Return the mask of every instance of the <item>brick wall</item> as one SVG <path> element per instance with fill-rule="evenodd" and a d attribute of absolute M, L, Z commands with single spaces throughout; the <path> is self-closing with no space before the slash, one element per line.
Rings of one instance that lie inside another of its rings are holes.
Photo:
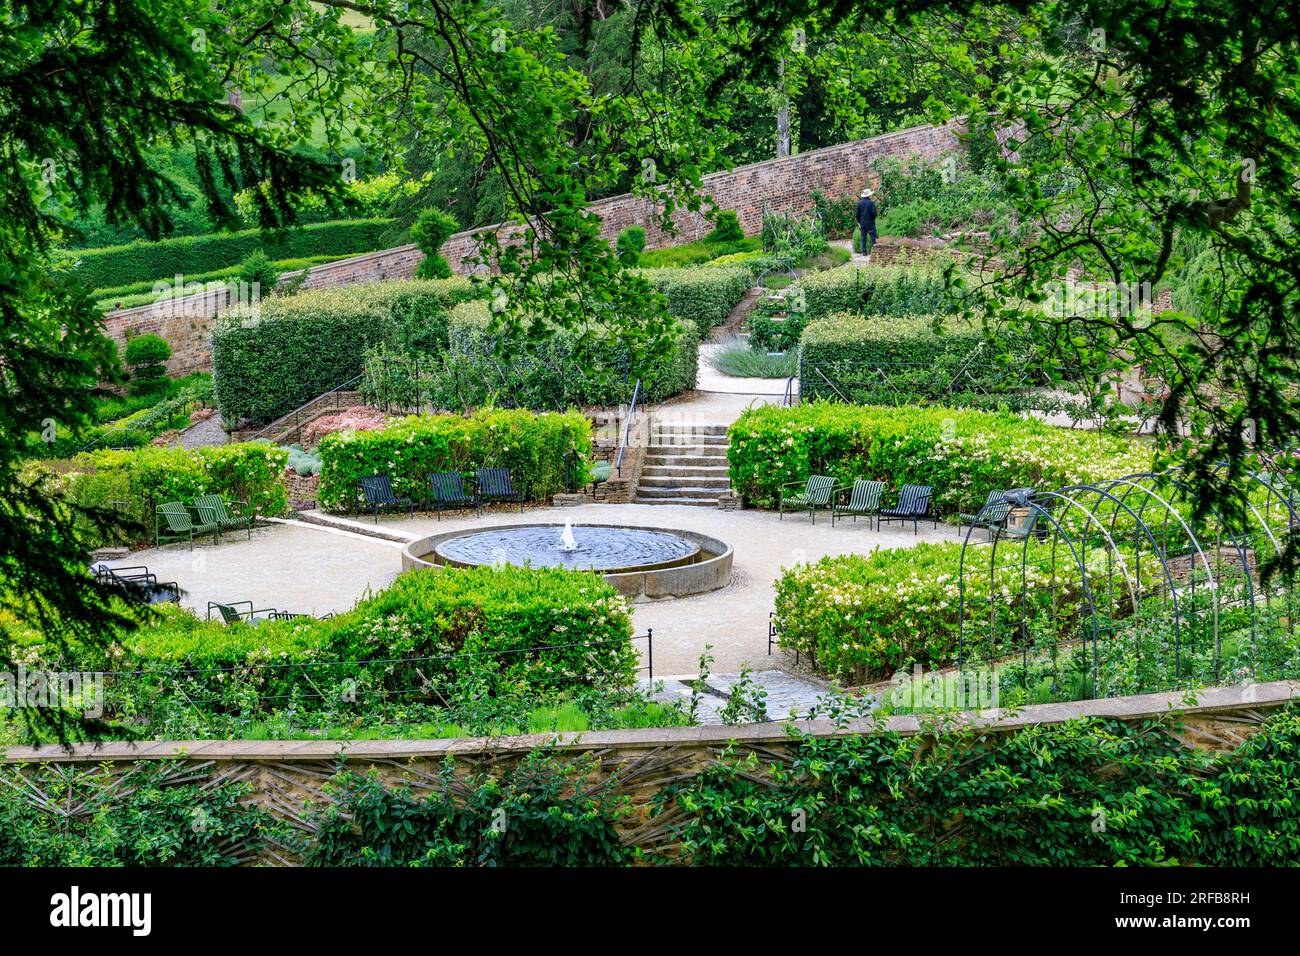
<path fill-rule="evenodd" d="M 866 182 L 878 183 L 873 167 L 882 157 L 938 156 L 956 149 L 960 120 L 941 126 L 923 126 L 711 174 L 703 178 L 703 188 L 721 209 L 735 209 L 746 234 L 760 230 L 764 208 L 803 215 L 811 209 L 811 193 L 817 189 L 834 198 L 857 193 Z M 129 333 L 156 333 L 168 341 L 174 352 L 167 369 L 173 376 L 211 369 L 210 334 L 214 316 L 228 306 L 224 293 L 204 293 L 173 303 L 142 306 L 108 313 L 105 333 L 120 344 Z M 652 202 L 626 193 L 595 202 L 589 207 L 602 219 L 602 236 L 612 242 L 623 229 L 636 224 L 646 229 L 648 249 L 698 239 L 711 227 L 702 215 L 685 210 L 673 217 L 679 233 L 674 237 L 658 227 Z M 423 254 L 412 244 L 312 267 L 298 288 L 310 289 L 413 277 Z M 449 237 L 442 250 L 454 271 L 466 275 L 471 269 L 464 260 L 475 252 L 475 234 L 496 229 L 503 239 L 521 230 L 519 225 L 505 225 L 458 233 Z M 299 272 L 284 275 L 282 285 L 298 281 Z"/>

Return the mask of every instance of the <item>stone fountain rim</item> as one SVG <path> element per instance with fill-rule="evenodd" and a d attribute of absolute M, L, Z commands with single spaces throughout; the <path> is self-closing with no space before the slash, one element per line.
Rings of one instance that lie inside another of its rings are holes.
<path fill-rule="evenodd" d="M 699 532 L 672 527 L 613 524 L 602 522 L 581 522 L 575 528 L 591 527 L 669 533 L 679 536 L 698 545 L 702 554 L 707 556 L 694 564 L 654 570 L 632 570 L 601 574 L 603 578 L 632 600 L 678 597 L 719 589 L 730 583 L 735 550 L 727 542 Z M 481 531 L 500 531 L 524 528 L 548 527 L 562 529 L 563 523 L 543 521 L 487 526 L 436 533 L 408 543 L 402 548 L 401 559 L 403 571 L 418 568 L 442 569 L 446 566 L 427 559 L 441 541 Z"/>

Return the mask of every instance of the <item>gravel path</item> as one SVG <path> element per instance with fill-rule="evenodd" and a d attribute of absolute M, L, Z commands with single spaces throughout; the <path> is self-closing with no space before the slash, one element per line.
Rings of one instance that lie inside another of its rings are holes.
<path fill-rule="evenodd" d="M 192 449 L 229 444 L 229 436 L 221 425 L 221 421 L 218 415 L 214 415 L 187 428 L 180 433 L 177 445 L 183 448 Z"/>

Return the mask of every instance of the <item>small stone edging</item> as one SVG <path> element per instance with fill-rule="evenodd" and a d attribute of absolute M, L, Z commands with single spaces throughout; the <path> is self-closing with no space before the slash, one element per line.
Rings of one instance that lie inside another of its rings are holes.
<path fill-rule="evenodd" d="M 698 532 L 657 526 L 604 525 L 593 522 L 583 522 L 581 526 L 669 532 L 689 540 L 710 556 L 694 563 L 676 566 L 602 574 L 604 579 L 630 600 L 670 598 L 702 593 L 725 587 L 731 581 L 734 550 L 728 543 Z M 427 536 L 411 542 L 402 550 L 402 569 L 442 567 L 427 558 L 442 540 L 469 533 L 466 528 Z M 554 526 L 557 530 L 563 526 L 550 522 L 534 522 L 517 525 L 493 525 L 490 530 L 497 531 L 520 527 Z"/>

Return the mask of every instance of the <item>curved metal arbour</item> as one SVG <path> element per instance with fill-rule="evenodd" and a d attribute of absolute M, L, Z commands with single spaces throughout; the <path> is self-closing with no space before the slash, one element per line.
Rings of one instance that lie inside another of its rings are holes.
<path fill-rule="evenodd" d="M 1281 554 L 1288 534 L 1300 525 L 1300 501 L 1283 475 L 1248 472 L 1238 486 L 1240 504 L 1230 519 L 1215 506 L 1198 516 L 1181 471 L 1143 473 L 1050 491 L 1020 488 L 1007 493 L 1008 514 L 990 530 L 972 524 L 963 541 L 960 563 L 960 623 L 958 661 L 962 673 L 996 671 L 1001 690 L 1019 688 L 1024 701 L 1119 695 L 1254 677 L 1257 663 L 1294 636 L 1293 590 L 1283 576 L 1264 574 L 1263 564 Z"/>

